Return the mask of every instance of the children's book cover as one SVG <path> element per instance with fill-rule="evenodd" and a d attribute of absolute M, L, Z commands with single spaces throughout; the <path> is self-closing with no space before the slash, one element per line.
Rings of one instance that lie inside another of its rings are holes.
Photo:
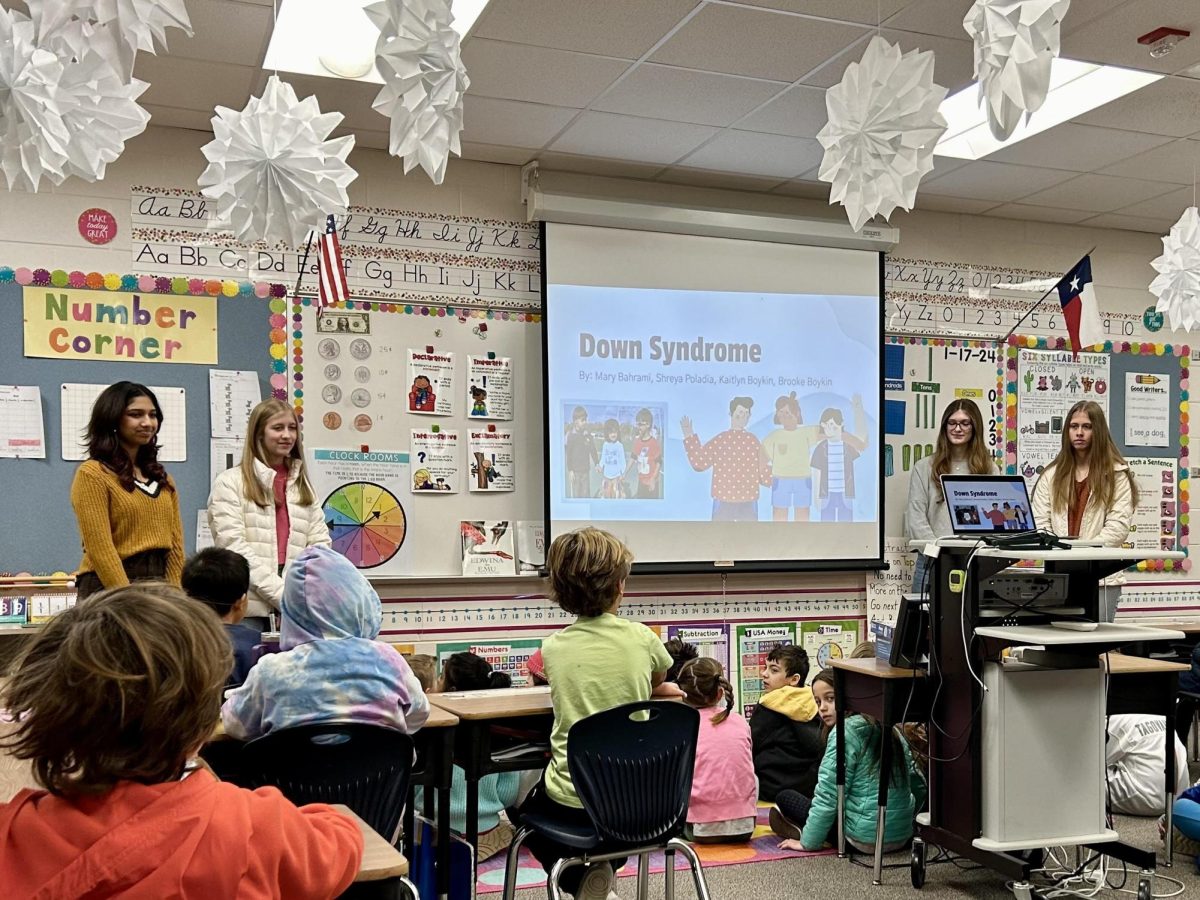
<path fill-rule="evenodd" d="M 460 521 L 460 532 L 462 563 L 462 575 L 467 576 L 491 576 L 514 575 L 516 571 L 513 522 L 507 521 Z"/>

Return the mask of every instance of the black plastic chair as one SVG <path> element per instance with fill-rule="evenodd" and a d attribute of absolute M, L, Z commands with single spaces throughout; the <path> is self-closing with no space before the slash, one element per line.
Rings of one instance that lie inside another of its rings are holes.
<path fill-rule="evenodd" d="M 244 745 L 239 762 L 246 787 L 275 786 L 294 804 L 322 803 L 346 805 L 379 834 L 394 844 L 399 840 L 398 827 L 408 793 L 414 757 L 414 743 L 410 736 L 393 729 L 361 723 L 322 723 L 277 730 Z M 407 878 L 399 879 L 416 899 L 420 895 Z"/>
<path fill-rule="evenodd" d="M 699 900 L 710 900 L 700 861 L 689 844 L 679 838 L 686 823 L 700 718 L 698 711 L 682 703 L 650 700 L 628 704 L 598 713 L 576 723 L 568 733 L 568 763 L 575 789 L 592 822 L 592 828 L 569 826 L 542 815 L 521 815 L 518 830 L 508 851 L 503 900 L 513 900 L 518 855 L 522 843 L 535 832 L 580 851 L 579 856 L 558 860 L 548 877 L 548 896 L 554 900 L 561 898 L 557 880 L 567 867 L 638 856 L 637 898 L 645 900 L 648 890 L 648 854 L 661 849 L 665 855 L 665 899 L 674 900 L 674 856 L 677 851 L 689 861 Z"/>

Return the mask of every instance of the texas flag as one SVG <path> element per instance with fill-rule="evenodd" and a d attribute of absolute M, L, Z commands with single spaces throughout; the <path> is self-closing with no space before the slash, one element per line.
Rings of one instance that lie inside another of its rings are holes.
<path fill-rule="evenodd" d="M 1084 257 L 1056 286 L 1072 346 L 1073 355 L 1077 355 L 1079 350 L 1104 341 L 1104 333 L 1094 292 L 1090 256 Z"/>

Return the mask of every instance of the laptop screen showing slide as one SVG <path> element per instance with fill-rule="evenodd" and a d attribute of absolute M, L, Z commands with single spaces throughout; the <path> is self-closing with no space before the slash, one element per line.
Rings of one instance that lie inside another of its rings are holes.
<path fill-rule="evenodd" d="M 991 534 L 1013 534 L 1035 530 L 1026 484 L 1022 476 L 992 475 L 944 475 L 941 481 L 954 534 L 965 538 Z"/>

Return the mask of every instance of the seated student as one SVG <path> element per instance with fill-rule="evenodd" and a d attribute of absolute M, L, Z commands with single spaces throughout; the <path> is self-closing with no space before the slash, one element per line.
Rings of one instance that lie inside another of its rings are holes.
<path fill-rule="evenodd" d="M 322 803 L 297 808 L 273 787 L 250 791 L 218 780 L 190 760 L 216 727 L 218 703 L 231 662 L 229 642 L 215 617 L 175 588 L 160 583 L 141 582 L 95 595 L 52 618 L 36 638 L 3 691 L 3 704 L 19 713 L 19 725 L 4 741 L 16 757 L 31 761 L 43 790 L 22 790 L 0 809 L 0 890 L 5 898 L 253 898 L 330 898 L 349 887 L 360 866 L 364 843 L 356 823 Z"/>
<path fill-rule="evenodd" d="M 512 843 L 513 829 L 509 824 L 500 821 L 499 813 L 514 804 L 517 800 L 520 777 L 518 772 L 490 773 L 479 781 L 478 843 L 477 860 L 483 862 L 505 849 Z M 436 688 L 438 692 L 457 691 L 471 691 L 511 687 L 511 679 L 507 674 L 495 671 L 491 665 L 474 653 L 461 652 L 450 655 L 444 663 L 441 677 Z M 466 788 L 465 771 L 455 764 L 450 795 L 450 812 L 451 828 L 460 834 L 466 831 Z M 421 795 L 418 788 L 418 806 Z"/>
<path fill-rule="evenodd" d="M 1166 720 L 1163 716 L 1122 714 L 1108 716 L 1106 755 L 1108 790 L 1112 813 L 1142 816 L 1159 815 L 1165 811 L 1164 760 Z M 1189 786 L 1187 752 L 1177 736 L 1173 736 L 1176 779 L 1174 796 L 1179 797 Z"/>
<path fill-rule="evenodd" d="M 424 691 L 428 693 L 435 690 L 437 681 L 437 662 L 435 657 L 429 654 L 401 654 L 409 665 Z"/>
<path fill-rule="evenodd" d="M 855 714 L 845 720 L 845 833 L 848 842 L 863 853 L 874 852 L 881 755 L 881 730 L 876 720 Z M 830 732 L 811 804 L 806 808 L 789 806 L 780 810 L 800 834 L 797 841 L 794 830 L 780 846 L 786 849 L 819 850 L 830 840 L 837 816 L 836 751 L 840 736 L 836 726 Z M 887 738 L 893 742 L 892 765 L 883 843 L 884 852 L 890 852 L 904 846 L 912 837 L 915 812 L 924 802 L 925 784 L 915 771 L 907 743 L 896 728 Z"/>
<path fill-rule="evenodd" d="M 756 824 L 757 781 L 754 773 L 750 728 L 745 719 L 733 711 L 733 691 L 719 662 L 710 658 L 696 658 L 685 663 L 679 675 L 679 684 L 684 692 L 684 702 L 699 709 L 701 717 L 685 836 L 696 843 L 730 843 L 747 841 L 752 837 Z"/>
<path fill-rule="evenodd" d="M 540 647 L 529 657 L 526 664 L 531 686 L 542 686 L 550 684 L 547 677 L 546 678 L 544 661 Z"/>
<path fill-rule="evenodd" d="M 821 723 L 811 689 L 803 685 L 809 673 L 809 658 L 804 648 L 784 643 L 770 651 L 762 677 L 764 691 L 750 719 L 753 744 L 755 771 L 759 780 L 759 799 L 773 803 L 781 790 L 798 788 L 806 775 L 814 785 L 816 779 L 808 774 L 819 765 L 822 756 Z"/>
<path fill-rule="evenodd" d="M 658 636 L 644 625 L 617 616 L 633 555 L 616 537 L 592 526 L 557 536 L 547 554 L 550 598 L 577 620 L 543 642 L 542 651 L 555 713 L 551 736 L 551 761 L 541 782 L 524 801 L 520 814 L 539 813 L 567 823 L 591 826 L 573 785 L 567 762 L 567 736 L 572 725 L 593 714 L 623 704 L 650 699 L 652 688 L 661 683 L 672 661 Z M 559 886 L 579 900 L 607 900 L 615 871 L 624 863 L 622 859 L 566 869 Z M 525 843 L 548 873 L 558 859 L 578 855 L 578 850 L 536 834 Z"/>
<path fill-rule="evenodd" d="M 382 615 L 380 599 L 365 577 L 342 555 L 328 546 L 318 545 L 304 549 L 285 571 L 281 608 L 280 653 L 266 655 L 252 669 L 244 685 L 230 692 L 220 712 L 228 736 L 246 741 L 279 729 L 324 722 L 359 722 L 385 726 L 409 733 L 417 731 L 428 718 L 428 702 L 415 675 L 403 657 L 387 644 L 375 641 L 380 629 Z"/>
<path fill-rule="evenodd" d="M 199 551 L 185 563 L 182 574 L 182 587 L 190 597 L 204 603 L 216 612 L 224 626 L 233 649 L 233 668 L 226 683 L 229 688 L 242 684 L 256 660 L 254 649 L 263 639 L 256 629 L 240 624 L 246 613 L 250 571 L 248 562 L 239 554 L 230 550 L 212 547 Z"/>
<path fill-rule="evenodd" d="M 803 822 L 806 818 L 818 780 L 819 762 L 801 776 L 795 788 L 780 791 L 769 814 L 769 822 L 773 831 L 781 837 L 799 839 L 799 827 L 793 824 L 793 820 Z M 833 673 L 831 669 L 824 669 L 813 678 L 811 688 L 820 720 L 820 738 L 823 749 L 827 741 L 828 733 L 836 725 L 836 705 Z"/>
<path fill-rule="evenodd" d="M 699 657 L 699 649 L 695 646 L 677 637 L 670 639 L 664 643 L 664 647 L 672 659 L 672 664 L 665 677 L 665 682 L 678 683 L 681 670 L 686 663 Z"/>

